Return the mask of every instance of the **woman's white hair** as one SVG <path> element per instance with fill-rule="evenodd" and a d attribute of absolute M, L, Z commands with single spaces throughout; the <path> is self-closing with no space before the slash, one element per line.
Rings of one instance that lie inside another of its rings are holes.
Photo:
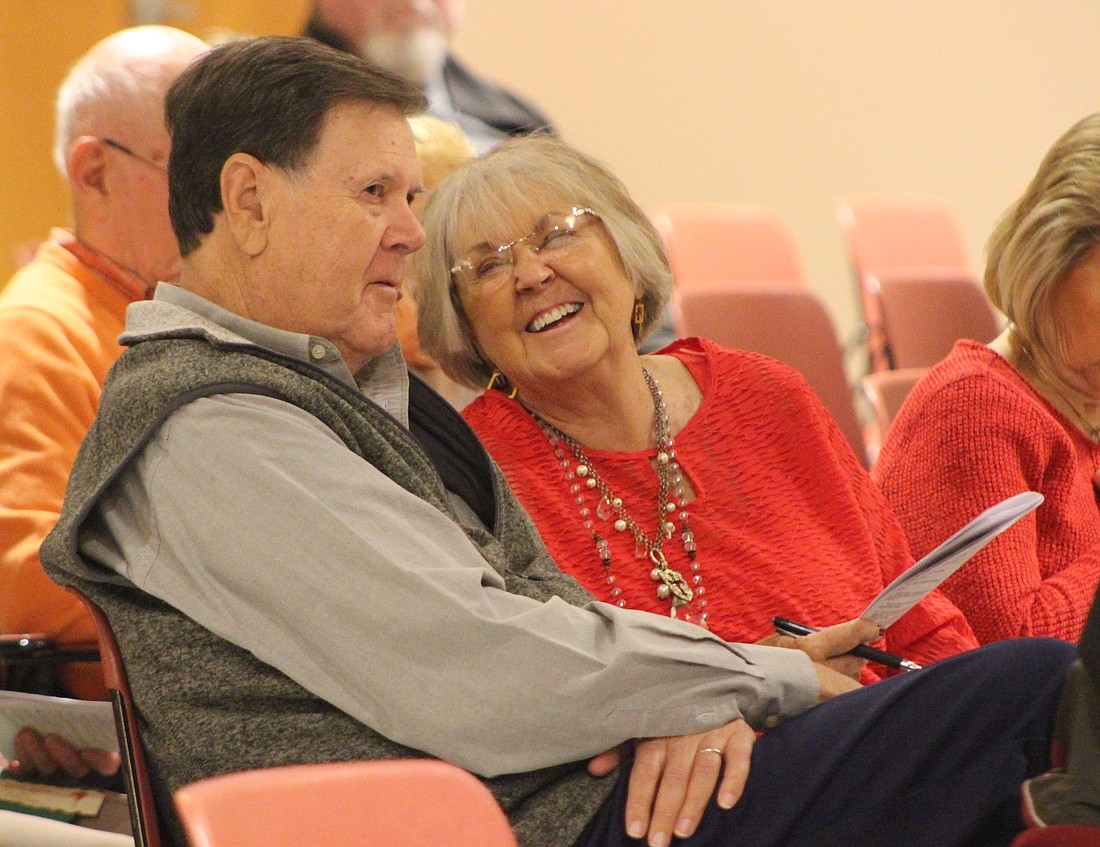
<path fill-rule="evenodd" d="M 638 336 L 640 342 L 661 318 L 672 292 L 672 278 L 661 238 L 645 213 L 630 196 L 622 183 L 601 164 L 553 136 L 538 135 L 510 140 L 484 156 L 460 167 L 434 189 L 421 219 L 427 234 L 427 246 L 410 257 L 419 280 L 418 331 L 423 347 L 454 381 L 474 389 L 484 388 L 497 367 L 480 353 L 452 283 L 451 270 L 460 257 L 455 254 L 456 245 L 472 243 L 469 235 L 476 231 L 477 241 L 504 242 L 516 235 L 508 229 L 521 214 L 533 219 L 564 206 L 590 207 L 601 218 L 646 311 Z"/>

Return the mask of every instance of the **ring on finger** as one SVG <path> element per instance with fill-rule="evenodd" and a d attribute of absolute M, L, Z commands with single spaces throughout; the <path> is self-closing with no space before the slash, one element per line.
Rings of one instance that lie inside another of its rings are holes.
<path fill-rule="evenodd" d="M 713 747 L 709 747 L 700 749 L 696 752 L 696 756 L 697 756 L 703 753 L 714 753 L 724 757 L 724 752 L 722 749 Z"/>

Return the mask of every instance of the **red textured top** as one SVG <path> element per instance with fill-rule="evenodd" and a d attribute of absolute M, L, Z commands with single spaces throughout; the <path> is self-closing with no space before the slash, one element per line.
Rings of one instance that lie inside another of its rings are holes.
<path fill-rule="evenodd" d="M 1100 578 L 1100 514 L 1093 477 L 1100 466 L 1100 447 L 1060 414 L 1001 356 L 978 342 L 962 341 L 915 386 L 890 430 L 874 472 L 908 534 L 914 552 L 920 554 L 935 545 L 943 533 L 1004 498 L 1028 489 L 1043 493 L 1046 502 L 985 548 L 945 583 L 942 589 L 963 609 L 981 642 L 1020 636 L 1048 636 L 1077 641 Z"/>
<path fill-rule="evenodd" d="M 832 625 L 858 616 L 889 580 L 912 562 L 903 533 L 842 434 L 799 373 L 761 355 L 724 349 L 703 339 L 684 339 L 663 350 L 683 362 L 702 389 L 704 401 L 674 441 L 677 458 L 697 493 L 687 512 L 697 545 L 711 631 L 730 641 L 752 642 L 772 633 L 771 616 L 780 615 L 814 626 Z M 531 515 L 556 561 L 600 600 L 613 602 L 605 570 L 549 441 L 524 407 L 499 392 L 489 392 L 463 412 Z M 889 629 L 881 645 L 923 664 L 974 647 L 977 642 L 960 612 L 936 592 Z M 636 452 L 586 451 L 596 470 L 650 537 L 656 524 L 657 475 L 650 464 L 655 450 Z M 670 603 L 656 598 L 648 561 L 635 558 L 632 534 L 613 530 L 612 520 L 595 519 L 597 531 L 612 544 L 611 568 L 627 606 L 668 615 Z M 690 575 L 690 564 L 679 534 L 664 544 L 670 567 Z M 864 681 L 872 681 L 887 672 L 876 664 L 865 669 Z M 595 497 L 588 493 L 586 503 L 595 515 Z"/>

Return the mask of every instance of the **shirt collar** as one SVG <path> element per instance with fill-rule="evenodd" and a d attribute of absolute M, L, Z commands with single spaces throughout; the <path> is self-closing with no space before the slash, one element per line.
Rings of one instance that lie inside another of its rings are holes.
<path fill-rule="evenodd" d="M 50 232 L 51 240 L 69 252 L 80 262 L 94 272 L 109 285 L 132 302 L 150 298 L 152 288 L 147 282 L 132 271 L 120 265 L 98 250 L 79 240 L 71 230 L 56 228 Z"/>
<path fill-rule="evenodd" d="M 395 342 L 386 353 L 370 361 L 353 376 L 334 344 L 322 337 L 283 330 L 243 317 L 179 286 L 161 282 L 156 288 L 154 300 L 183 308 L 228 331 L 246 342 L 317 367 L 342 382 L 355 387 L 408 428 L 408 408 L 409 376 L 399 345 Z"/>

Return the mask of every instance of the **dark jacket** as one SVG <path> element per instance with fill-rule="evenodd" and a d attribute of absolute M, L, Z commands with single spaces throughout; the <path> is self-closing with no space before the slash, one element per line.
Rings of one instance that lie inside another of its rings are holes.
<path fill-rule="evenodd" d="M 554 131 L 550 120 L 529 102 L 490 82 L 476 76 L 449 54 L 446 58 L 443 70 L 444 82 L 456 110 L 478 119 L 492 128 L 511 136 L 528 134 L 540 130 Z M 307 24 L 303 34 L 327 45 L 346 52 L 355 52 L 351 44 L 342 36 L 320 23 L 315 14 Z"/>

